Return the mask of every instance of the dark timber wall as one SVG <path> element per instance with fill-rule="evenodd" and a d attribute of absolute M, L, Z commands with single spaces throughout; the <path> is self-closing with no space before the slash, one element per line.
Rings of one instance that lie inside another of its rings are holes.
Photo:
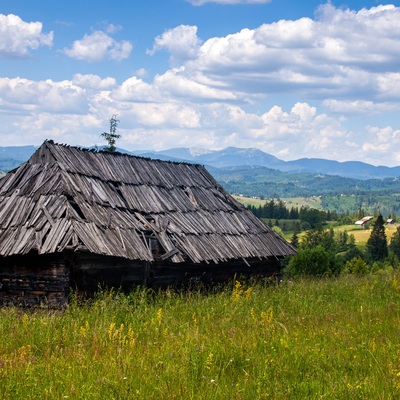
<path fill-rule="evenodd" d="M 125 291 L 129 291 L 135 285 L 143 284 L 147 282 L 147 270 L 145 262 L 127 260 L 122 258 L 101 256 L 89 253 L 82 253 L 75 257 L 71 263 L 71 279 L 70 284 L 73 289 L 81 293 L 92 294 L 101 288 L 109 289 L 114 288 L 121 289 Z"/>
<path fill-rule="evenodd" d="M 59 307 L 65 305 L 68 299 L 69 281 L 69 267 L 65 261 L 54 256 L 39 256 L 32 254 L 28 256 L 14 256 L 1 259 L 0 272 L 0 305 L 29 306 L 34 306 L 47 305 L 53 307 Z"/>
<path fill-rule="evenodd" d="M 127 260 L 122 258 L 101 256 L 88 253 L 70 253 L 66 252 L 58 255 L 44 255 L 30 254 L 26 256 L 16 256 L 3 258 L 0 267 L 0 305 L 25 306 L 29 307 L 38 306 L 62 307 L 68 303 L 68 297 L 70 288 L 85 296 L 91 296 L 100 288 L 108 289 L 113 288 L 129 291 L 136 285 L 142 285 L 158 287 L 166 287 L 172 285 L 184 286 L 190 283 L 199 283 L 212 284 L 220 282 L 226 282 L 235 277 L 239 279 L 244 276 L 271 276 L 279 272 L 279 261 L 275 259 L 269 260 L 254 260 L 251 266 L 240 260 L 217 264 L 211 263 L 194 264 L 189 262 L 179 264 L 163 261 L 153 263 Z"/>
<path fill-rule="evenodd" d="M 239 260 L 216 264 L 212 263 L 208 264 L 204 263 L 197 264 L 189 263 L 179 265 L 174 263 L 153 263 L 151 266 L 151 275 L 150 280 L 155 286 L 164 287 L 171 285 L 185 285 L 191 282 L 201 282 L 207 284 L 212 284 L 226 282 L 235 278 L 240 279 L 243 277 L 268 277 L 273 276 L 279 273 L 280 269 L 278 260 L 275 259 L 271 260 L 253 261 L 250 266 L 243 261 Z"/>

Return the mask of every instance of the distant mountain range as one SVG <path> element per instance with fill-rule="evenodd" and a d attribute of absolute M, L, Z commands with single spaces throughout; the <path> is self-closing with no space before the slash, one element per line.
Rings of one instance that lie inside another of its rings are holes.
<path fill-rule="evenodd" d="M 341 162 L 316 158 L 304 158 L 292 161 L 284 161 L 260 150 L 253 148 L 241 148 L 229 147 L 225 149 L 217 151 L 208 151 L 203 149 L 177 148 L 155 152 L 135 151 L 130 153 L 141 156 L 166 160 L 185 161 L 198 163 L 217 168 L 248 166 L 264 167 L 290 173 L 306 173 L 326 175 L 332 175 L 358 179 L 379 179 L 400 177 L 400 166 L 396 167 L 375 166 L 365 163 L 357 161 Z"/>
<path fill-rule="evenodd" d="M 374 166 L 366 163 L 355 161 L 343 162 L 314 158 L 304 158 L 292 161 L 284 161 L 255 148 L 241 148 L 229 147 L 225 149 L 216 151 L 196 148 L 174 148 L 157 152 L 153 151 L 129 151 L 122 149 L 117 150 L 123 153 L 164 160 L 192 162 L 219 169 L 234 169 L 240 167 L 262 167 L 292 174 L 303 173 L 338 176 L 365 180 L 369 179 L 400 178 L 400 166 L 396 167 Z M 9 146 L 0 148 L 0 171 L 6 172 L 16 167 L 30 157 L 38 147 L 32 146 Z"/>

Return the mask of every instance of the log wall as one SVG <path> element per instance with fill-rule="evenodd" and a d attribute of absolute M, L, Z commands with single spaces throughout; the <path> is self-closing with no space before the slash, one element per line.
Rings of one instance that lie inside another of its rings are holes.
<path fill-rule="evenodd" d="M 184 264 L 164 263 L 151 263 L 151 282 L 158 287 L 165 287 L 175 285 L 182 286 L 186 286 L 192 283 L 203 283 L 207 285 L 228 282 L 234 279 L 247 279 L 251 277 L 257 278 L 265 278 L 279 275 L 280 271 L 279 261 L 275 259 L 271 260 L 254 261 L 249 265 L 243 261 L 239 260 L 216 264 L 212 263 L 208 264 L 204 263 L 197 264 L 189 263 Z"/>
<path fill-rule="evenodd" d="M 254 260 L 249 264 L 239 260 L 216 264 L 212 263 L 208 264 L 204 263 L 195 264 L 190 262 L 178 264 L 166 261 L 150 262 L 131 261 L 121 258 L 98 256 L 87 253 L 82 253 L 74 260 L 71 272 L 71 287 L 79 292 L 90 295 L 94 293 L 100 288 L 108 289 L 112 288 L 121 289 L 126 292 L 130 290 L 137 285 L 143 285 L 151 287 L 184 286 L 193 283 L 213 284 L 223 282 L 227 282 L 235 278 L 239 279 L 252 277 L 270 277 L 280 273 L 279 261 L 275 259 L 267 260 Z"/>
<path fill-rule="evenodd" d="M 189 262 L 178 264 L 169 261 L 160 261 L 152 263 L 141 261 L 132 261 L 122 258 L 95 255 L 90 253 L 67 253 L 52 256 L 31 254 L 26 256 L 5 257 L 1 259 L 0 270 L 0 305 L 9 305 L 33 307 L 37 306 L 64 307 L 68 302 L 69 289 L 71 288 L 81 295 L 90 296 L 101 288 L 106 289 L 116 288 L 127 292 L 137 285 L 142 285 L 158 287 L 177 286 L 183 287 L 195 283 L 213 284 L 253 276 L 267 277 L 279 274 L 279 265 L 278 260 L 254 260 L 249 264 L 240 260 L 217 264 L 211 263 L 194 264 Z"/>
<path fill-rule="evenodd" d="M 136 285 L 144 284 L 147 280 L 148 269 L 146 262 L 132 261 L 122 258 L 114 257 L 100 256 L 89 253 L 81 253 L 75 256 L 72 263 L 70 285 L 72 289 L 77 291 L 82 294 L 91 295 L 101 288 L 108 289 L 112 288 L 121 289 L 125 291 L 129 291 Z"/>
<path fill-rule="evenodd" d="M 30 255 L 25 257 L 19 256 L 2 258 L 0 266 L 0 305 L 30 307 L 44 306 L 57 307 L 61 307 L 67 304 L 68 299 L 69 277 L 69 267 L 65 261 L 55 257 Z"/>

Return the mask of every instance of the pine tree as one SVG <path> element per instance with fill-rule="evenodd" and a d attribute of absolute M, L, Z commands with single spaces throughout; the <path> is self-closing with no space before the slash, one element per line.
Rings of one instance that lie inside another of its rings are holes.
<path fill-rule="evenodd" d="M 370 237 L 367 242 L 366 247 L 367 254 L 368 258 L 372 261 L 377 261 L 385 259 L 388 255 L 388 251 L 387 240 L 385 232 L 384 222 L 383 218 L 381 214 L 379 214 L 375 223 L 373 226 Z"/>
<path fill-rule="evenodd" d="M 116 149 L 116 139 L 122 138 L 121 137 L 121 135 L 117 134 L 116 131 L 119 121 L 117 118 L 117 115 L 113 115 L 109 121 L 110 125 L 110 131 L 108 132 L 102 132 L 101 137 L 105 138 L 108 143 L 108 146 L 104 148 L 104 151 L 114 152 Z"/>

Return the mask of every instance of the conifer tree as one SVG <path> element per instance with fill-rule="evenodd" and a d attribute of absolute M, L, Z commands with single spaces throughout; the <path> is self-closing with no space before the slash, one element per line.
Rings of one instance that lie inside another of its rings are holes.
<path fill-rule="evenodd" d="M 388 251 L 387 240 L 385 232 L 384 222 L 383 218 L 381 214 L 379 214 L 375 223 L 373 226 L 370 237 L 367 242 L 366 246 L 366 250 L 368 258 L 372 261 L 377 261 L 385 259 L 388 255 Z"/>
<path fill-rule="evenodd" d="M 119 121 L 117 118 L 117 115 L 113 115 L 109 121 L 110 125 L 110 129 L 109 132 L 102 132 L 101 137 L 105 138 L 109 145 L 104 148 L 104 151 L 114 152 L 116 149 L 116 139 L 122 138 L 121 137 L 121 135 L 117 134 L 116 131 Z"/>

